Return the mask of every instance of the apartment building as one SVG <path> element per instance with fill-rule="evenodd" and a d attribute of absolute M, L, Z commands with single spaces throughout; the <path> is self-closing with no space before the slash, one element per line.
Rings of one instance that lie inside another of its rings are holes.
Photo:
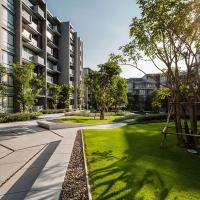
<path fill-rule="evenodd" d="M 152 96 L 153 92 L 161 87 L 166 83 L 166 78 L 162 76 L 160 75 L 162 74 L 146 74 L 146 75 L 140 78 L 133 78 L 127 79 L 128 89 L 128 96 L 131 100 L 132 97 L 134 100 L 134 102 L 132 106 L 135 109 L 139 110 L 143 110 L 148 109 L 148 106 L 146 106 L 148 99 Z"/>
<path fill-rule="evenodd" d="M 86 109 L 90 109 L 92 105 L 91 104 L 91 94 L 87 86 L 84 84 L 84 90 L 83 88 L 84 92 L 84 106 Z M 84 77 L 86 77 L 91 71 L 92 73 L 92 69 L 88 68 L 84 68 L 83 73 Z"/>
<path fill-rule="evenodd" d="M 83 65 L 83 42 L 73 27 L 70 22 L 62 22 L 56 17 L 51 14 L 47 7 L 47 4 L 42 0 L 0 0 L 0 11 L 1 9 L 0 22 L 1 27 L 0 34 L 0 62 L 7 68 L 8 74 L 6 78 L 8 86 L 6 96 L 1 101 L 0 105 L 6 112 L 12 112 L 17 110 L 16 96 L 17 92 L 14 86 L 12 63 L 34 63 L 36 67 L 35 72 L 44 76 L 45 83 L 42 91 L 38 97 L 38 101 L 37 106 L 45 109 L 51 107 L 51 101 L 52 97 L 48 90 L 49 85 L 54 84 L 71 84 L 74 88 L 74 92 L 71 98 L 71 108 L 76 109 L 77 107 L 77 94 L 76 89 L 78 85 L 82 83 Z"/>

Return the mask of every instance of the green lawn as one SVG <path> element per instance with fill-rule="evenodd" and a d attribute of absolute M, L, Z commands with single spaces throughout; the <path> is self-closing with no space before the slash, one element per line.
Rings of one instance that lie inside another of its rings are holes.
<path fill-rule="evenodd" d="M 132 125 L 111 130 L 84 130 L 84 137 L 86 145 L 86 151 L 88 162 L 90 182 L 92 190 L 92 195 L 94 200 L 106 200 L 110 199 L 117 200 L 121 199 L 150 200 L 195 200 L 200 200 L 200 156 L 188 154 L 185 149 L 181 149 L 176 146 L 176 140 L 175 136 L 168 136 L 168 138 L 164 148 L 160 148 L 160 133 L 165 123 L 150 124 Z"/>
<path fill-rule="evenodd" d="M 119 116 L 106 116 L 104 120 L 100 120 L 99 117 L 95 117 L 97 118 L 95 120 L 94 117 L 89 117 L 79 116 L 76 116 L 72 117 L 63 119 L 55 120 L 60 122 L 75 123 L 79 123 L 92 125 L 93 124 L 100 124 L 111 123 L 117 118 L 119 118 Z"/>

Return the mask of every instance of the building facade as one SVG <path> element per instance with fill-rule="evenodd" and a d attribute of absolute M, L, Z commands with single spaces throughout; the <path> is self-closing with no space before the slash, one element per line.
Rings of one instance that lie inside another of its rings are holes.
<path fill-rule="evenodd" d="M 84 84 L 84 89 L 83 87 L 84 93 L 84 105 L 85 109 L 90 109 L 92 105 L 91 104 L 91 95 L 89 90 L 87 86 Z M 92 69 L 88 68 L 84 68 L 83 73 L 85 78 L 90 72 L 92 72 Z"/>
<path fill-rule="evenodd" d="M 161 87 L 162 87 L 162 85 L 166 84 L 166 80 L 165 77 L 161 76 L 161 74 L 147 74 L 141 78 L 133 78 L 127 79 L 128 89 L 128 91 L 129 105 L 132 101 L 132 104 L 128 106 L 131 107 L 128 109 L 139 110 L 148 110 L 148 107 L 149 109 L 151 105 L 149 105 L 150 103 L 153 92 Z"/>
<path fill-rule="evenodd" d="M 8 73 L 5 78 L 8 86 L 6 94 L 1 100 L 0 105 L 6 112 L 12 112 L 17 109 L 16 102 L 16 90 L 14 86 L 12 63 L 18 63 L 22 64 L 29 63 L 33 63 L 36 67 L 35 72 L 44 76 L 45 83 L 42 91 L 38 97 L 38 101 L 37 106 L 44 109 L 51 108 L 51 95 L 48 90 L 49 85 L 54 84 L 71 84 L 74 88 L 74 92 L 71 98 L 70 108 L 76 109 L 78 104 L 77 101 L 77 94 L 76 89 L 78 85 L 82 83 L 83 65 L 83 42 L 73 27 L 69 22 L 62 22 L 56 17 L 51 14 L 47 7 L 47 4 L 42 0 L 0 0 L 0 23 L 1 27 L 0 34 L 0 63 L 6 67 Z"/>

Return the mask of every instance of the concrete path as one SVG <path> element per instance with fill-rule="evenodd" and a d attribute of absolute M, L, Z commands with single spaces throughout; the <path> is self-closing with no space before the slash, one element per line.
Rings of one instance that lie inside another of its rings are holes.
<path fill-rule="evenodd" d="M 5 200 L 37 200 L 42 199 L 55 200 L 59 197 L 69 161 L 77 132 L 81 128 L 59 129 L 61 130 L 48 131 L 37 126 L 36 121 L 31 121 L 27 122 L 22 122 L 3 124 L 0 125 L 0 199 Z M 109 124 L 84 127 L 84 129 L 103 129 L 114 128 L 127 125 L 123 123 L 116 124 Z M 62 117 L 62 113 L 60 115 L 56 117 Z M 47 115 L 48 118 L 52 116 Z"/>

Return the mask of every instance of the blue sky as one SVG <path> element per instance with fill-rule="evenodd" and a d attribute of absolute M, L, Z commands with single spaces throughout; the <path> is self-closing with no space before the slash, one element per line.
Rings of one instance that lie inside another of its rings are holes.
<path fill-rule="evenodd" d="M 74 27 L 77 31 L 84 42 L 84 67 L 89 67 L 95 69 L 98 64 L 104 63 L 107 59 L 109 54 L 113 52 L 117 52 L 119 46 L 126 44 L 129 40 L 129 25 L 131 21 L 132 17 L 139 15 L 139 10 L 136 4 L 136 0 L 46 0 L 49 10 L 55 15 L 62 20 L 67 21 L 71 21 Z M 123 67 L 123 71 L 122 76 L 127 78 L 135 76 L 139 76 L 143 75 L 136 70 L 129 67 Z M 147 64 L 144 62 L 143 67 Z"/>

